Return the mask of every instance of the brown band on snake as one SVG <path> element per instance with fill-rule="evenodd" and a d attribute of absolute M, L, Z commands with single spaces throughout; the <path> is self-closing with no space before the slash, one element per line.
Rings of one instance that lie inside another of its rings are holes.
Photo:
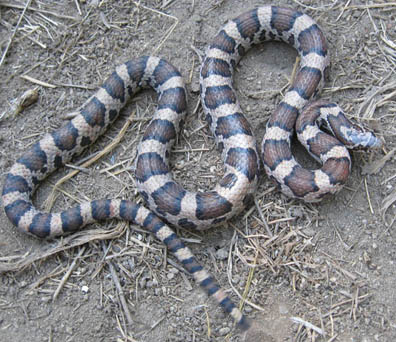
<path fill-rule="evenodd" d="M 208 273 L 202 268 L 189 250 L 165 222 L 189 228 L 203 229 L 223 222 L 240 212 L 252 198 L 256 188 L 260 165 L 254 136 L 248 122 L 244 117 L 232 85 L 233 69 L 241 57 L 253 44 L 273 39 L 282 40 L 294 46 L 301 56 L 301 66 L 293 83 L 268 123 L 262 149 L 265 168 L 271 178 L 276 180 L 283 191 L 289 195 L 309 200 L 317 200 L 327 192 L 334 192 L 345 181 L 350 165 L 349 158 L 336 143 L 327 148 L 314 146 L 311 150 L 325 161 L 322 169 L 311 172 L 300 167 L 291 155 L 290 140 L 298 114 L 307 102 L 317 91 L 324 78 L 324 72 L 329 63 L 326 41 L 317 24 L 308 16 L 295 10 L 271 6 L 263 6 L 247 12 L 229 22 L 220 30 L 207 50 L 201 70 L 200 81 L 202 105 L 209 125 L 222 152 L 225 168 L 224 176 L 212 191 L 195 193 L 185 190 L 173 180 L 168 165 L 168 156 L 186 112 L 186 92 L 179 72 L 164 60 L 154 57 L 141 57 L 119 66 L 103 85 L 80 109 L 78 115 L 65 125 L 36 143 L 16 161 L 6 176 L 2 196 L 5 212 L 12 223 L 23 231 L 42 237 L 51 237 L 71 232 L 97 221 L 113 218 L 123 219 L 142 226 L 163 242 L 194 278 L 243 328 L 248 327 L 245 318 Z M 152 86 L 158 92 L 158 107 L 153 119 L 149 125 L 139 146 L 135 172 L 138 189 L 150 209 L 126 200 L 106 199 L 83 203 L 60 213 L 44 213 L 33 206 L 31 198 L 39 182 L 96 140 L 117 117 L 121 109 L 137 89 Z M 381 145 L 371 133 L 362 133 L 340 119 L 337 125 L 340 110 L 326 104 L 323 109 L 311 109 L 319 112 L 329 126 L 338 128 L 337 134 L 350 141 L 353 146 L 368 147 Z M 301 134 L 303 141 L 316 141 L 321 135 L 316 129 L 316 123 L 303 120 Z"/>
<path fill-rule="evenodd" d="M 121 108 L 138 87 L 145 87 L 150 85 L 156 89 L 159 94 L 158 112 L 161 118 L 154 119 L 145 132 L 143 141 L 154 141 L 160 145 L 173 143 L 176 138 L 176 129 L 185 115 L 186 103 L 184 85 L 178 71 L 166 62 L 156 57 L 143 57 L 120 65 L 98 91 L 81 107 L 79 115 L 58 130 L 46 136 L 18 159 L 7 175 L 2 194 L 6 213 L 11 222 L 22 230 L 39 237 L 50 237 L 72 232 L 90 223 L 112 218 L 124 219 L 145 228 L 166 244 L 193 277 L 239 324 L 243 328 L 247 328 L 247 322 L 221 288 L 217 284 L 212 276 L 201 267 L 190 251 L 165 223 L 147 209 L 129 201 L 104 199 L 82 204 L 58 213 L 46 213 L 38 211 L 31 202 L 31 197 L 37 184 L 54 169 L 59 168 L 87 145 L 95 140 L 115 118 Z M 162 154 L 151 151 L 140 155 L 136 170 L 137 178 L 144 181 L 156 175 L 160 176 L 170 173 L 167 163 Z M 145 195 L 154 197 L 160 210 L 170 212 L 180 205 L 183 189 L 175 183 L 171 183 L 164 192 L 157 197 L 152 193 Z M 206 214 L 211 213 L 210 219 L 225 210 L 220 207 L 214 207 L 210 204 L 212 210 L 202 210 Z M 194 228 L 194 224 L 180 217 L 179 224 L 184 227 Z M 178 210 L 173 213 L 178 216 Z M 170 194 L 170 198 L 163 197 Z M 218 201 L 218 194 L 215 198 Z"/>

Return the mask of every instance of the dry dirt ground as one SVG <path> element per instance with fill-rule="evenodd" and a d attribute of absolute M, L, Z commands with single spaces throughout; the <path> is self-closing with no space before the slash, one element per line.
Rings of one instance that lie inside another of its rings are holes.
<path fill-rule="evenodd" d="M 338 101 L 355 121 L 374 130 L 386 143 L 382 150 L 374 152 L 353 152 L 352 176 L 340 194 L 314 205 L 283 197 L 263 173 L 256 196 L 256 203 L 226 225 L 201 233 L 177 230 L 200 260 L 214 275 L 235 301 L 246 298 L 243 309 L 254 324 L 246 335 L 238 334 L 230 320 L 200 289 L 159 242 L 138 227 L 112 221 L 90 226 L 80 233 L 50 241 L 42 241 L 17 232 L 0 210 L 0 341 L 216 341 L 396 341 L 396 236 L 395 232 L 396 162 L 394 155 L 396 145 L 396 3 L 389 0 L 320 0 L 278 0 L 275 4 L 291 6 L 312 15 L 320 24 L 328 38 L 332 59 L 330 78 L 320 96 Z M 190 189 L 209 189 L 222 173 L 222 164 L 199 108 L 199 51 L 203 51 L 222 24 L 245 10 L 271 1 L 203 0 L 57 0 L 30 0 L 30 8 L 23 12 L 26 1 L 0 1 L 0 44 L 2 57 L 8 50 L 0 68 L 0 150 L 1 186 L 6 171 L 23 151 L 46 133 L 61 125 L 65 117 L 85 101 L 118 64 L 142 54 L 154 54 L 165 58 L 182 70 L 188 87 L 190 114 L 171 159 L 177 180 Z M 107 197 L 119 197 L 140 200 L 130 171 L 136 154 L 136 146 L 156 106 L 155 93 L 147 91 L 138 95 L 123 112 L 122 116 L 104 136 L 80 158 L 45 181 L 35 196 L 35 203 L 42 208 L 49 205 L 48 199 L 56 181 L 112 142 L 127 121 L 131 124 L 117 145 L 110 152 L 57 188 L 53 210 L 60 210 L 82 201 Z M 235 85 L 244 110 L 260 141 L 264 133 L 265 125 L 288 84 L 296 59 L 296 51 L 282 43 L 266 43 L 250 50 L 237 68 Z M 38 102 L 15 115 L 16 103 L 23 93 L 37 87 L 39 92 Z M 297 152 L 306 163 L 315 166 L 298 147 Z"/>

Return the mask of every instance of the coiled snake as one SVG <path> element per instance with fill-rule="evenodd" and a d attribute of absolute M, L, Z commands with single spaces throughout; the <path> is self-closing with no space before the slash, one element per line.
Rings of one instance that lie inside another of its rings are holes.
<path fill-rule="evenodd" d="M 246 320 L 210 274 L 201 267 L 191 252 L 169 227 L 167 223 L 193 229 L 203 229 L 221 223 L 240 212 L 247 204 L 255 191 L 260 169 L 260 160 L 250 125 L 243 114 L 232 86 L 233 69 L 245 52 L 254 44 L 270 40 L 281 40 L 295 47 L 301 56 L 300 67 L 292 84 L 268 122 L 262 146 L 262 157 L 267 174 L 278 183 L 282 191 L 288 195 L 310 201 L 318 200 L 326 193 L 334 193 L 345 183 L 350 167 L 350 158 L 343 144 L 377 148 L 381 142 L 370 133 L 359 132 L 346 120 L 337 106 L 320 101 L 307 106 L 307 116 L 298 114 L 320 87 L 329 59 L 325 38 L 318 26 L 309 16 L 292 9 L 269 6 L 262 6 L 247 12 L 228 22 L 218 33 L 207 50 L 200 74 L 201 98 L 207 121 L 222 152 L 225 168 L 224 175 L 213 191 L 193 193 L 184 189 L 173 180 L 168 164 L 168 156 L 186 112 L 186 91 L 180 73 L 164 60 L 156 57 L 140 57 L 119 66 L 96 93 L 81 108 L 77 116 L 65 125 L 36 143 L 16 161 L 6 176 L 2 194 L 5 211 L 11 222 L 21 230 L 40 237 L 51 237 L 72 232 L 90 223 L 111 218 L 119 218 L 142 226 L 163 242 L 201 286 L 229 313 L 242 328 L 247 327 Z M 75 155 L 94 142 L 117 117 L 122 107 L 137 90 L 146 87 L 153 87 L 158 94 L 158 107 L 153 119 L 147 128 L 139 147 L 135 171 L 138 188 L 148 208 L 127 200 L 115 199 L 103 199 L 81 204 L 59 213 L 46 213 L 39 210 L 32 204 L 31 197 L 39 183 L 50 173 L 65 164 Z M 295 161 L 290 150 L 290 138 L 299 115 L 298 134 L 310 142 L 309 151 L 325 163 L 320 170 L 310 171 L 303 168 Z M 318 120 L 324 120 L 342 142 L 326 136 L 315 128 Z"/>

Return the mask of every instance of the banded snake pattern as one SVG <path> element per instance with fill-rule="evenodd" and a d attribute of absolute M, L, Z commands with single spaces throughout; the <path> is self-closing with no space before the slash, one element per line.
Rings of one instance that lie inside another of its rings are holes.
<path fill-rule="evenodd" d="M 232 84 L 233 71 L 239 60 L 252 45 L 270 40 L 281 40 L 296 48 L 301 58 L 300 67 L 290 87 L 268 122 L 261 148 L 262 159 L 266 172 L 285 194 L 308 201 L 317 201 L 328 193 L 334 193 L 340 189 L 348 177 L 351 161 L 345 146 L 362 148 L 380 147 L 381 141 L 369 132 L 363 132 L 349 123 L 338 106 L 324 101 L 308 102 L 316 94 L 324 80 L 325 71 L 329 65 L 329 56 L 324 35 L 314 20 L 305 14 L 293 9 L 271 6 L 262 6 L 244 13 L 223 26 L 207 49 L 200 73 L 201 100 L 208 124 L 222 153 L 225 168 L 224 175 L 212 191 L 195 193 L 185 190 L 173 180 L 168 161 L 170 150 L 176 139 L 181 124 L 185 118 L 187 105 L 186 90 L 180 73 L 163 59 L 151 56 L 140 57 L 120 65 L 101 87 L 80 109 L 78 115 L 62 127 L 44 137 L 21 156 L 7 173 L 2 192 L 3 205 L 10 221 L 21 230 L 42 238 L 62 235 L 79 229 L 88 224 L 106 219 L 117 218 L 142 226 L 161 240 L 199 284 L 231 315 L 241 328 L 249 327 L 246 319 L 209 273 L 199 264 L 195 257 L 169 226 L 169 224 L 191 229 L 204 229 L 223 223 L 243 210 L 255 193 L 260 171 L 260 159 L 255 138 L 240 106 Z M 36 188 L 47 175 L 59 168 L 97 139 L 116 118 L 130 97 L 140 89 L 151 86 L 158 94 L 158 106 L 153 119 L 147 128 L 138 149 L 135 174 L 139 191 L 147 207 L 123 199 L 105 199 L 84 203 L 59 213 L 43 213 L 33 205 L 31 198 Z M 321 169 L 312 171 L 302 168 L 291 154 L 290 141 L 297 121 L 297 133 L 312 155 L 324 163 Z M 316 122 L 325 122 L 338 140 L 318 130 Z"/>

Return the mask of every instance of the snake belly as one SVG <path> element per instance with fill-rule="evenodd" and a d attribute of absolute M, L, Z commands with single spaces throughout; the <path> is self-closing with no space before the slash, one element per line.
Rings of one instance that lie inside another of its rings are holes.
<path fill-rule="evenodd" d="M 326 41 L 317 24 L 308 16 L 292 9 L 270 6 L 263 6 L 249 11 L 230 21 L 221 29 L 207 49 L 200 75 L 201 99 L 206 118 L 222 153 L 225 169 L 224 175 L 212 191 L 195 193 L 185 190 L 173 180 L 168 161 L 170 150 L 176 140 L 179 128 L 185 117 L 187 104 L 185 87 L 179 72 L 164 60 L 156 57 L 141 57 L 120 65 L 101 87 L 80 109 L 77 116 L 55 132 L 48 134 L 20 157 L 7 173 L 2 193 L 4 209 L 11 222 L 21 230 L 39 237 L 52 237 L 72 232 L 90 223 L 112 218 L 123 219 L 142 226 L 163 242 L 192 276 L 234 319 L 243 329 L 248 326 L 245 318 L 215 281 L 211 275 L 200 266 L 192 253 L 169 227 L 167 223 L 187 228 L 203 229 L 223 222 L 240 212 L 247 204 L 255 192 L 260 168 L 260 163 L 255 140 L 250 126 L 243 114 L 232 86 L 232 74 L 236 64 L 251 45 L 269 40 L 282 40 L 296 48 L 301 57 L 301 65 L 294 82 L 268 123 L 267 130 L 262 146 L 262 154 L 267 173 L 279 183 L 285 193 L 308 200 L 318 197 L 316 187 L 313 191 L 309 186 L 320 184 L 320 179 L 312 178 L 306 183 L 299 178 L 301 172 L 295 165 L 290 150 L 290 139 L 299 111 L 317 90 L 324 77 L 324 72 L 329 63 Z M 149 209 L 127 200 L 105 199 L 84 203 L 59 213 L 44 213 L 33 205 L 31 198 L 36 188 L 46 176 L 63 165 L 97 139 L 116 118 L 130 97 L 143 87 L 153 87 L 158 94 L 158 106 L 153 119 L 147 128 L 138 149 L 135 174 L 139 191 Z"/>

